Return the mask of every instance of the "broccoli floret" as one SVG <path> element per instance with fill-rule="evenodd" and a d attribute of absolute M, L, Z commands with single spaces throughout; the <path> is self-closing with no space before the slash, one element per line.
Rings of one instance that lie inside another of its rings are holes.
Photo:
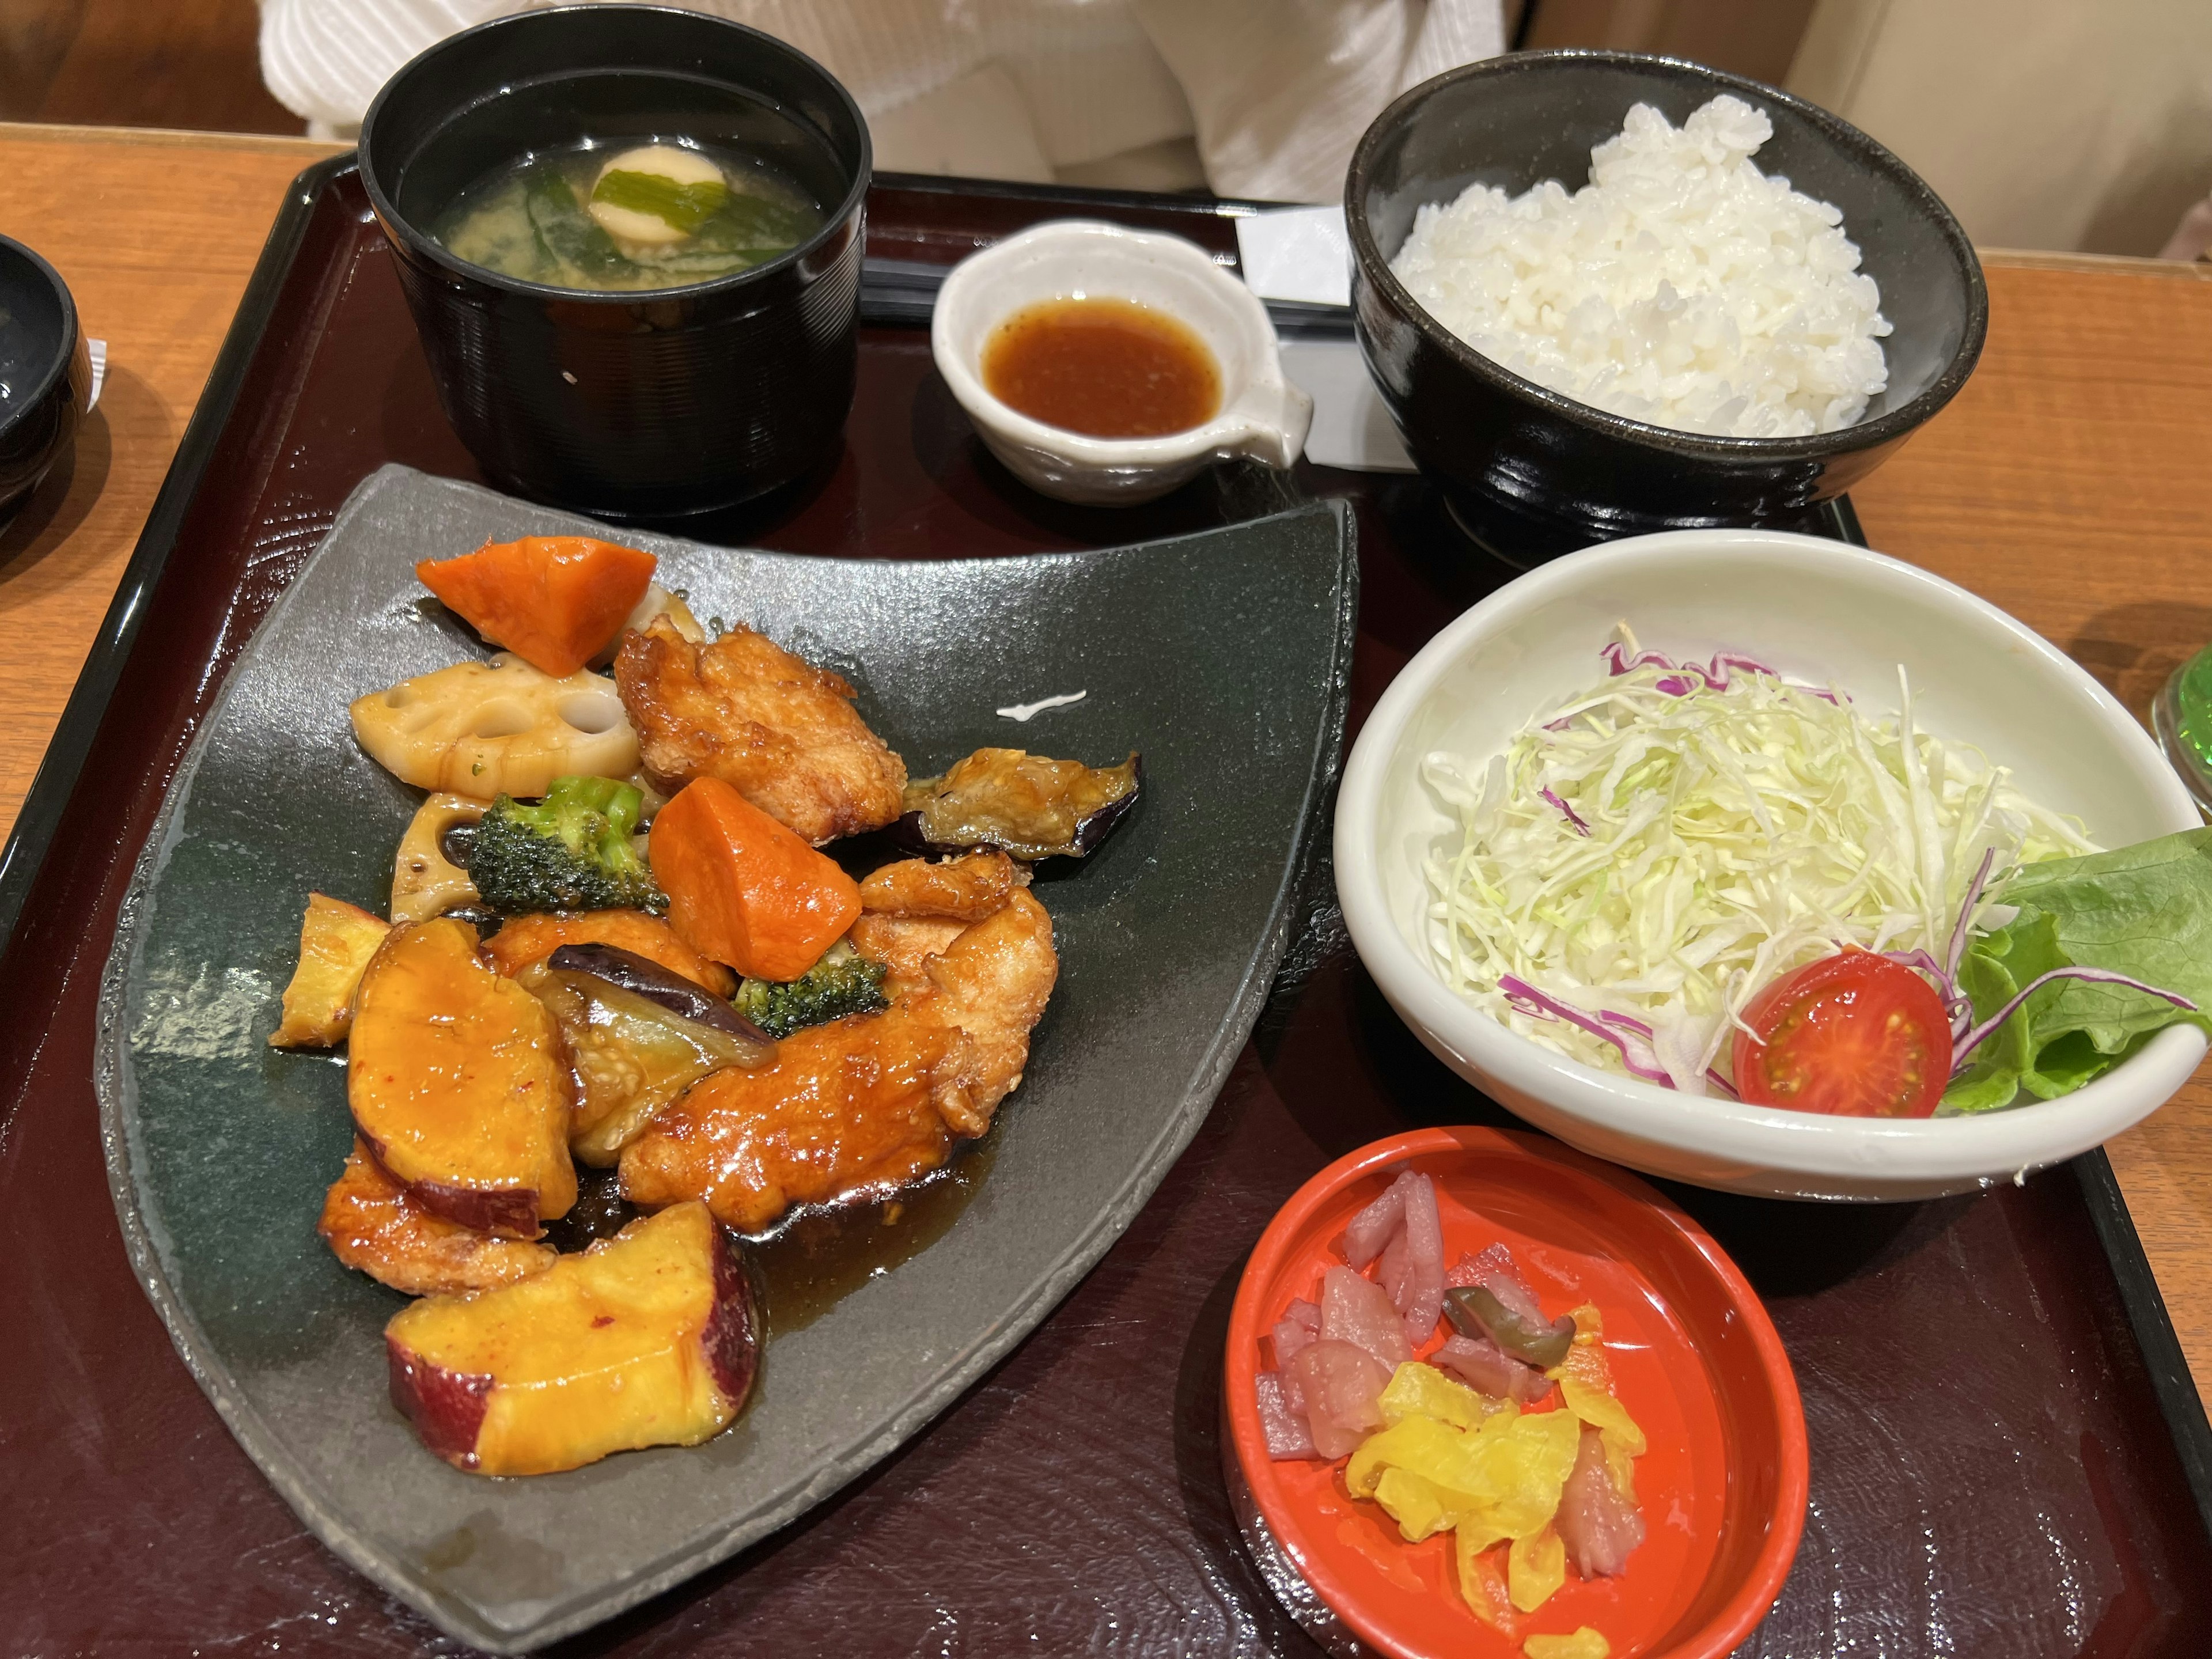
<path fill-rule="evenodd" d="M 630 843 L 642 808 L 642 793 L 632 786 L 606 778 L 570 776 L 554 779 L 542 804 L 524 805 L 504 793 L 496 798 L 477 827 L 468 861 L 469 874 L 486 905 L 502 915 L 629 908 L 664 913 L 669 902 Z"/>
<path fill-rule="evenodd" d="M 842 940 L 830 949 L 803 977 L 786 983 L 746 977 L 732 1000 L 738 1012 L 778 1040 L 802 1029 L 851 1015 L 878 1012 L 890 1006 L 881 989 L 885 965 L 860 956 Z"/>

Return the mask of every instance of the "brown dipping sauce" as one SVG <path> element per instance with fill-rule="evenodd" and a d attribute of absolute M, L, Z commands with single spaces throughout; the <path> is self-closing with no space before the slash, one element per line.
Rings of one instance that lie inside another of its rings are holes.
<path fill-rule="evenodd" d="M 981 362 L 982 382 L 993 396 L 1033 419 L 1070 431 L 1101 438 L 1154 437 L 1187 430 L 1212 419 L 1220 405 L 1220 373 L 1212 354 L 1193 330 L 1172 316 L 1148 307 L 1114 298 L 1048 301 L 1024 307 L 998 325 L 985 344 Z"/>

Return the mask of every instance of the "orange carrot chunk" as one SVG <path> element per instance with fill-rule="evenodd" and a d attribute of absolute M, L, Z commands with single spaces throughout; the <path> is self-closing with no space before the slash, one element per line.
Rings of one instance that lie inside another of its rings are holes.
<path fill-rule="evenodd" d="M 661 810 L 652 823 L 649 854 L 655 878 L 670 897 L 670 921 L 679 936 L 703 956 L 726 963 L 745 975 L 785 982 L 805 973 L 861 914 L 858 885 L 836 863 L 745 799 L 734 787 L 717 778 L 702 777 L 690 783 Z"/>
<path fill-rule="evenodd" d="M 580 537 L 532 537 L 503 544 L 489 543 L 471 554 L 416 565 L 417 579 L 488 641 L 514 652 L 544 673 L 561 678 L 574 673 L 607 646 L 644 595 L 657 564 L 653 556 L 638 550 Z"/>

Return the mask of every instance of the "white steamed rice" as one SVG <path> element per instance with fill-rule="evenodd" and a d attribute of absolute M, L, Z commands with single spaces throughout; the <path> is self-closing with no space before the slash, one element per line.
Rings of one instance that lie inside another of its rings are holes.
<path fill-rule="evenodd" d="M 1763 175 L 1749 159 L 1773 131 L 1766 113 L 1725 94 L 1694 112 L 1678 131 L 1652 106 L 1633 106 L 1620 134 L 1594 149 L 1590 184 L 1571 195 L 1551 179 L 1517 197 L 1477 184 L 1449 205 L 1424 205 L 1391 268 L 1419 302 L 1454 334 L 1510 371 L 1582 402 L 1625 416 L 1686 431 L 1741 436 L 1794 436 L 1850 426 L 1887 382 L 1880 337 L 1890 333 L 1874 279 L 1858 272 L 1859 250 L 1844 234 L 1839 210 L 1792 190 L 1787 179 Z"/>

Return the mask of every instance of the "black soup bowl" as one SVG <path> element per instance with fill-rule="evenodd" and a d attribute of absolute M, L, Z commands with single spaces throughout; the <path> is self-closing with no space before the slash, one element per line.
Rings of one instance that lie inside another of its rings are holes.
<path fill-rule="evenodd" d="M 1605 51 L 1515 53 L 1453 70 L 1416 87 L 1389 106 L 1364 135 L 1349 168 L 1346 195 L 1356 331 L 1370 369 L 1413 459 L 1476 538 L 1518 562 L 1550 556 L 1600 539 L 1666 529 L 1787 521 L 1866 476 L 1955 394 L 1974 368 L 1986 332 L 1987 298 L 1980 267 L 1965 233 L 1932 190 L 1867 135 L 1815 106 L 1761 83 L 1674 58 Z M 1600 410 L 1509 372 L 1455 337 L 1422 308 L 1389 269 L 1424 204 L 1448 204 L 1476 182 L 1517 194 L 1547 179 L 1576 191 L 1589 182 L 1591 149 L 1620 131 L 1632 104 L 1652 104 L 1678 127 L 1697 107 L 1727 92 L 1766 112 L 1774 131 L 1753 164 L 1838 210 L 1894 331 L 1883 340 L 1889 383 L 1856 424 L 1830 433 L 1790 438 L 1735 438 L 1676 431 Z"/>
<path fill-rule="evenodd" d="M 863 116 L 844 88 L 811 59 L 762 32 L 702 14 L 630 5 L 522 12 L 449 37 L 402 67 L 375 98 L 361 129 L 360 167 L 373 207 L 388 237 L 447 416 L 492 482 L 515 493 L 623 521 L 679 521 L 751 499 L 801 477 L 838 441 L 855 386 L 860 272 L 872 148 Z M 525 155 L 589 140 L 614 144 L 680 138 L 763 156 L 811 195 L 826 216 L 820 231 L 791 252 L 744 271 L 683 287 L 617 293 L 560 288 L 508 277 L 456 258 L 428 233 L 467 186 Z"/>
<path fill-rule="evenodd" d="M 45 259 L 19 242 L 0 235 L 0 529 L 14 520 L 39 484 L 70 445 L 90 399 L 90 361 L 72 298 L 58 274 Z"/>

